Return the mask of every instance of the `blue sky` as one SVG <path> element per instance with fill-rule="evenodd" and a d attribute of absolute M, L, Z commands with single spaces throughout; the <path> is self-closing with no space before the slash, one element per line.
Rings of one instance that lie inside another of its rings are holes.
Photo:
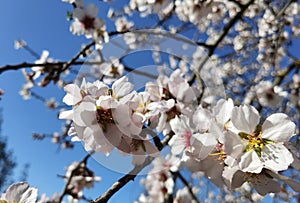
<path fill-rule="evenodd" d="M 9 148 L 13 149 L 15 158 L 18 164 L 17 170 L 15 172 L 15 179 L 17 180 L 21 173 L 23 164 L 30 163 L 28 181 L 31 185 L 39 188 L 39 194 L 45 193 L 51 197 L 54 192 L 61 192 L 64 186 L 64 180 L 57 178 L 57 174 L 61 175 L 65 174 L 65 168 L 73 162 L 81 160 L 86 154 L 81 144 L 76 144 L 75 150 L 63 150 L 57 151 L 57 146 L 52 144 L 50 140 L 38 141 L 33 141 L 32 136 L 32 132 L 45 133 L 60 132 L 63 123 L 57 119 L 57 111 L 52 111 L 46 108 L 45 104 L 37 100 L 33 99 L 24 101 L 18 93 L 26 81 L 20 71 L 9 71 L 0 75 L 0 88 L 4 90 L 5 94 L 0 101 L 0 107 L 3 108 L 3 116 L 4 122 L 2 127 L 3 131 L 2 134 L 8 137 Z M 72 6 L 57 0 L 29 0 L 25 1 L 15 0 L 3 1 L 0 10 L 0 24 L 1 28 L 0 35 L 0 67 L 9 64 L 18 64 L 22 62 L 34 62 L 35 58 L 31 56 L 27 51 L 14 49 L 14 41 L 17 39 L 23 39 L 40 55 L 45 48 L 50 52 L 50 57 L 61 60 L 68 60 L 74 56 L 80 48 L 82 44 L 90 42 L 84 38 L 72 35 L 69 31 L 70 22 L 66 21 L 67 11 L 72 11 Z M 87 191 L 86 196 L 94 199 L 101 194 L 123 175 L 105 168 L 95 160 L 89 159 L 89 166 L 94 170 L 96 174 L 102 177 L 102 181 L 96 184 L 96 187 Z M 139 185 L 139 178 L 135 182 L 131 182 L 122 189 L 111 199 L 110 203 L 119 202 L 133 202 L 138 196 L 142 189 Z M 64 92 L 51 85 L 48 89 L 36 88 L 35 91 L 40 93 L 48 98 L 55 96 L 58 101 L 62 100 Z M 105 17 L 109 6 L 100 1 L 93 1 L 98 3 L 100 16 Z M 144 60 L 135 60 L 136 66 L 143 65 Z"/>
<path fill-rule="evenodd" d="M 18 164 L 17 170 L 15 170 L 15 179 L 17 180 L 20 175 L 24 164 L 29 163 L 30 165 L 28 181 L 31 185 L 39 188 L 39 194 L 45 193 L 51 197 L 54 192 L 61 192 L 64 186 L 64 180 L 57 178 L 57 174 L 65 175 L 65 168 L 75 160 L 81 160 L 86 154 L 81 143 L 77 144 L 74 150 L 65 150 L 57 151 L 57 146 L 52 144 L 50 140 L 38 141 L 33 141 L 32 136 L 32 132 L 45 133 L 60 132 L 63 123 L 57 119 L 57 111 L 52 111 L 46 108 L 45 104 L 34 99 L 24 101 L 18 93 L 25 83 L 25 79 L 20 71 L 9 71 L 0 75 L 0 88 L 4 90 L 5 94 L 0 102 L 0 105 L 3 109 L 3 117 L 4 121 L 2 134 L 8 137 L 8 145 L 14 152 L 14 157 Z M 17 64 L 23 62 L 34 62 L 35 58 L 31 56 L 27 51 L 14 49 L 14 40 L 19 39 L 23 39 L 40 55 L 45 48 L 50 52 L 50 57 L 62 60 L 68 60 L 73 57 L 80 48 L 82 44 L 88 42 L 85 38 L 72 35 L 69 31 L 70 22 L 66 20 L 67 11 L 72 11 L 72 6 L 57 0 L 31 0 L 23 1 L 11 0 L 2 2 L 0 24 L 2 28 L 0 32 L 0 66 Z M 89 159 L 89 164 L 96 174 L 102 177 L 102 181 L 96 184 L 96 187 L 87 191 L 87 197 L 95 198 L 103 192 L 115 181 L 123 175 L 111 171 L 105 168 L 93 159 Z M 113 198 L 111 202 L 118 202 L 121 197 L 123 202 L 131 202 L 136 198 L 140 191 L 140 187 L 132 187 L 140 182 L 138 181 L 130 183 Z M 59 102 L 64 95 L 64 91 L 60 91 L 55 87 L 51 86 L 50 88 L 36 88 L 35 91 L 40 93 L 48 98 L 55 96 Z M 108 7 L 99 1 L 100 9 L 99 13 L 106 14 Z"/>

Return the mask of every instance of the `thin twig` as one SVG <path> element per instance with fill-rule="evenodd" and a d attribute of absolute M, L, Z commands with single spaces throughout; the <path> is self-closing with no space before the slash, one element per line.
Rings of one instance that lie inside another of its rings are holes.
<path fill-rule="evenodd" d="M 200 203 L 199 199 L 198 199 L 192 190 L 192 189 L 189 184 L 188 182 L 182 175 L 179 171 L 175 172 L 170 172 L 179 178 L 184 184 L 188 189 L 189 192 L 193 199 L 198 203 Z"/>
<path fill-rule="evenodd" d="M 39 57 L 41 56 L 27 45 L 26 45 L 22 47 L 27 51 L 33 56 L 37 59 L 41 58 Z"/>

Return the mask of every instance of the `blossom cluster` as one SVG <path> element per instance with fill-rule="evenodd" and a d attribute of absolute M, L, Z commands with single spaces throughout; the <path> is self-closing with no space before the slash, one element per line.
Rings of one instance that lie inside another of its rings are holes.
<path fill-rule="evenodd" d="M 102 179 L 98 176 L 95 176 L 93 171 L 92 171 L 88 168 L 84 162 L 73 162 L 67 169 L 65 177 L 66 182 L 70 181 L 69 182 L 69 184 L 67 188 L 69 196 L 72 196 L 69 198 L 76 199 L 81 199 L 83 196 L 83 189 L 85 188 L 89 188 L 94 187 L 94 182 L 98 182 Z"/>
<path fill-rule="evenodd" d="M 0 196 L 0 202 L 3 203 L 36 203 L 34 202 L 41 203 L 56 203 L 63 202 L 62 200 L 65 195 L 68 195 L 69 202 L 78 202 L 79 200 L 84 198 L 83 193 L 84 188 L 90 188 L 94 187 L 94 183 L 99 181 L 102 179 L 98 176 L 95 176 L 94 172 L 89 169 L 84 161 L 80 162 L 73 162 L 67 169 L 64 178 L 66 180 L 67 184 L 65 191 L 61 194 L 55 193 L 52 198 L 47 197 L 46 194 L 42 194 L 38 199 L 38 189 L 35 187 L 30 187 L 27 182 L 21 182 L 15 183 L 9 186 L 5 193 Z"/>
<path fill-rule="evenodd" d="M 151 41 L 149 35 L 134 29 L 135 11 L 139 12 L 141 17 L 157 14 L 159 18 L 158 27 L 154 28 L 154 32 L 159 35 L 164 28 L 174 34 L 193 24 L 195 42 L 208 50 L 226 84 L 236 103 L 243 101 L 244 105 L 235 106 L 233 99 L 219 99 L 215 106 L 195 81 L 196 87 L 191 87 L 187 81 L 188 65 L 176 56 L 170 62 L 170 66 L 175 69 L 170 76 L 161 73 L 156 81 L 146 83 L 144 92 L 136 92 L 132 83 L 123 75 L 125 68 L 121 60 L 113 58 L 104 63 L 101 51 L 96 62 L 102 64 L 92 69 L 91 74 L 101 79 L 94 82 L 86 82 L 84 78 L 81 85 L 69 84 L 63 88 L 67 93 L 63 100 L 67 105 L 72 106 L 71 110 L 61 112 L 59 118 L 73 121 L 68 133 L 74 141 L 82 141 L 87 151 L 101 152 L 109 156 L 115 148 L 123 155 L 133 155 L 133 165 L 141 166 L 147 156 L 156 157 L 153 169 L 143 182 L 148 194 L 140 197 L 139 202 L 163 202 L 170 194 L 175 194 L 173 173 L 186 166 L 193 173 L 203 172 L 215 185 L 233 190 L 242 187 L 253 186 L 260 195 L 280 192 L 283 186 L 279 185 L 283 182 L 299 193 L 300 183 L 282 175 L 288 168 L 297 166 L 299 172 L 299 160 L 296 153 L 291 150 L 289 142 L 296 133 L 296 126 L 285 113 L 270 113 L 286 104 L 294 106 L 299 111 L 299 61 L 294 58 L 288 49 L 292 38 L 298 39 L 300 33 L 298 15 L 300 8 L 297 2 L 292 1 L 280 4 L 254 0 L 229 1 L 219 0 L 198 1 L 186 0 L 144 0 L 131 0 L 121 15 L 110 9 L 107 16 L 112 19 L 118 17 L 115 21 L 116 33 L 124 34 L 125 43 L 132 49 L 137 49 L 138 45 Z M 75 35 L 83 35 L 95 41 L 96 48 L 102 48 L 103 42 L 109 41 L 104 20 L 98 17 L 99 9 L 95 4 L 85 5 L 83 0 L 62 0 L 73 5 L 74 9 L 69 15 L 71 22 L 70 31 Z M 83 186 L 89 187 L 92 182 L 100 180 L 78 163 L 74 163 L 69 169 L 81 168 L 80 174 L 71 180 L 70 193 L 80 199 Z M 29 98 L 31 89 L 39 77 L 49 71 L 47 66 L 37 66 L 24 73 L 28 82 L 20 93 L 25 98 Z M 192 202 L 187 187 L 177 191 L 174 202 Z M 169 156 L 165 159 L 160 156 L 161 144 L 156 140 L 162 138 L 171 137 L 168 143 Z M 52 63 L 53 59 L 48 58 L 50 52 L 44 51 L 35 64 Z M 198 50 L 193 53 L 194 66 L 198 66 L 203 60 L 203 53 Z M 214 49 L 230 47 L 234 54 L 220 50 L 226 57 L 213 56 Z M 279 65 L 293 59 L 294 66 L 284 74 Z M 26 42 L 19 40 L 15 45 L 16 49 L 28 47 Z M 12 188 L 1 199 L 10 202 Z M 51 108 L 56 108 L 57 104 L 53 99 L 46 104 Z M 157 45 L 153 51 L 156 63 L 159 57 Z M 53 142 L 60 143 L 60 137 L 57 133 L 53 138 Z M 256 110 L 255 105 L 260 107 L 270 112 Z M 49 79 L 40 83 L 41 87 L 49 83 Z M 18 200 L 27 202 L 20 197 L 14 197 L 13 201 Z M 290 80 L 288 85 L 282 85 L 284 80 Z M 174 24 L 173 14 L 179 17 Z M 255 61 L 246 67 L 249 59 Z M 71 178 L 71 172 L 67 172 L 66 178 Z M 295 74 L 290 78 L 289 73 L 294 70 Z M 265 113 L 272 114 L 265 118 Z M 183 59 L 191 56 L 182 56 Z"/>
<path fill-rule="evenodd" d="M 76 0 L 72 1 L 66 0 L 65 2 L 71 3 L 74 7 L 74 11 L 70 13 L 71 17 L 73 21 L 70 27 L 70 31 L 75 35 L 85 35 L 87 39 L 91 38 L 95 41 L 98 46 L 101 47 L 103 42 L 107 42 L 108 40 L 108 35 L 106 31 L 106 26 L 104 20 L 98 17 L 98 12 L 99 8 L 95 5 L 91 3 L 85 6 L 84 4 L 84 0 Z"/>
<path fill-rule="evenodd" d="M 182 72 L 178 68 L 170 76 L 160 75 L 156 82 L 148 82 L 145 86 L 145 91 L 141 92 L 133 91 L 133 86 L 125 75 L 113 83 L 110 87 L 100 81 L 90 82 L 83 81 L 80 88 L 74 84 L 69 84 L 64 88 L 67 93 L 63 100 L 68 105 L 73 105 L 73 109 L 61 113 L 59 118 L 73 120 L 73 127 L 69 132 L 75 139 L 83 141 L 86 150 L 100 152 L 109 155 L 115 147 L 123 154 L 133 154 L 133 165 L 141 165 L 148 155 L 155 157 L 159 155 L 159 147 L 155 146 L 151 139 L 154 132 L 163 136 L 172 135 L 168 143 L 171 155 L 178 158 L 181 165 L 186 166 L 193 172 L 201 171 L 218 186 L 226 186 L 230 189 L 238 188 L 245 182 L 252 184 L 259 194 L 264 195 L 268 193 L 281 191 L 279 181 L 284 180 L 278 173 L 288 169 L 294 161 L 293 155 L 286 146 L 290 139 L 295 135 L 296 126 L 284 113 L 276 113 L 269 116 L 262 122 L 259 112 L 251 105 L 246 105 L 235 106 L 232 99 L 220 99 L 215 106 L 198 104 L 197 97 L 200 91 L 195 88 L 190 87 Z M 300 183 L 289 179 L 285 179 L 286 183 L 298 192 Z M 151 190 L 153 183 L 145 185 Z M 166 180 L 164 184 L 172 184 Z"/>
<path fill-rule="evenodd" d="M 188 119 L 183 116 L 171 125 L 178 136 L 172 138 L 176 144 L 172 149 L 179 146 L 185 152 L 182 156 L 183 163 L 188 166 L 191 171 L 203 171 L 217 186 L 226 185 L 228 188 L 233 189 L 240 187 L 244 182 L 248 182 L 256 189 L 259 194 L 263 195 L 280 191 L 280 185 L 278 181 L 284 180 L 277 174 L 287 169 L 294 161 L 293 155 L 285 146 L 295 134 L 295 124 L 290 120 L 286 114 L 278 113 L 270 115 L 262 124 L 259 112 L 252 106 L 248 105 L 234 106 L 233 101 L 229 99 L 227 100 L 221 100 L 209 112 L 201 108 L 195 112 L 194 116 Z M 285 179 L 287 184 L 298 192 L 300 184 L 290 179 Z M 192 126 L 190 123 L 197 127 L 204 126 L 204 132 L 192 131 L 193 127 L 179 127 L 181 131 L 176 129 L 179 125 L 186 126 Z M 204 120 L 206 125 L 201 125 L 198 120 Z M 202 111 L 206 113 L 198 113 Z"/>

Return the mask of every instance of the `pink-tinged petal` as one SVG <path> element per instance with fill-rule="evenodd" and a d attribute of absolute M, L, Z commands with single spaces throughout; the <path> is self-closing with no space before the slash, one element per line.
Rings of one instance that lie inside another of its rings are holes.
<path fill-rule="evenodd" d="M 244 172 L 256 173 L 260 173 L 262 171 L 263 165 L 263 164 L 260 159 L 258 155 L 255 151 L 249 151 L 242 155 L 241 160 L 239 164 L 240 169 Z"/>
<path fill-rule="evenodd" d="M 289 151 L 289 150 L 284 147 L 284 145 L 280 144 L 268 144 L 262 149 L 261 156 L 262 154 L 261 158 L 265 166 L 265 168 L 269 169 L 273 171 L 281 171 L 286 170 L 293 161 L 294 160 L 292 155 Z"/>
<path fill-rule="evenodd" d="M 67 104 L 68 105 L 74 105 L 81 101 L 82 99 L 82 97 L 80 91 L 81 91 L 79 87 L 77 85 L 73 84 L 69 84 L 64 87 L 64 91 L 68 92 L 67 93 L 63 99 L 63 102 Z"/>
<path fill-rule="evenodd" d="M 295 133 L 296 125 L 291 121 L 290 120 L 286 114 L 280 113 L 275 113 L 268 117 L 263 124 L 262 129 L 262 138 L 268 139 L 277 142 L 287 142 L 294 134 Z"/>
<path fill-rule="evenodd" d="M 73 109 L 71 110 L 63 111 L 59 113 L 59 119 L 65 119 L 72 120 L 73 118 L 74 110 Z"/>
<path fill-rule="evenodd" d="M 242 105 L 244 106 L 235 107 L 233 108 L 232 115 L 232 122 L 235 127 L 242 132 L 248 133 L 252 133 L 254 131 L 256 127 L 259 123 L 260 117 L 258 112 L 253 106 L 247 105 Z"/>
<path fill-rule="evenodd" d="M 8 202 L 20 202 L 22 194 L 26 192 L 29 188 L 29 187 L 28 183 L 22 182 L 18 183 L 16 183 L 12 185 L 7 189 L 5 197 Z"/>

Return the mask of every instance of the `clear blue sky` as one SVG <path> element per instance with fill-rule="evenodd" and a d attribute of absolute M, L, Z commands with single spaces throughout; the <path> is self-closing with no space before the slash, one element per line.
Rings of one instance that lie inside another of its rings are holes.
<path fill-rule="evenodd" d="M 38 141 L 32 141 L 32 132 L 50 133 L 55 131 L 60 132 L 63 123 L 57 119 L 57 111 L 48 110 L 43 103 L 34 99 L 24 101 L 18 93 L 21 89 L 25 81 L 21 72 L 9 71 L 0 75 L 0 88 L 4 90 L 5 94 L 0 102 L 0 105 L 3 109 L 3 134 L 8 137 L 8 142 L 9 148 L 13 149 L 15 158 L 18 164 L 17 170 L 15 170 L 15 179 L 17 180 L 25 163 L 29 163 L 30 167 L 28 181 L 31 185 L 39 188 L 39 194 L 46 193 L 51 197 L 54 192 L 61 192 L 64 186 L 64 180 L 57 178 L 57 174 L 65 175 L 65 167 L 76 160 L 81 160 L 86 154 L 81 144 L 77 144 L 74 150 L 62 150 L 57 153 L 57 146 L 52 144 L 50 140 Z M 67 11 L 72 11 L 72 6 L 59 0 L 29 0 L 25 1 L 15 0 L 3 1 L 0 10 L 1 13 L 0 22 L 1 29 L 0 34 L 0 67 L 9 64 L 17 64 L 23 62 L 34 62 L 35 59 L 24 50 L 14 50 L 14 40 L 19 39 L 24 39 L 36 52 L 41 53 L 45 48 L 50 52 L 50 56 L 56 59 L 67 60 L 73 57 L 80 48 L 82 44 L 89 42 L 83 37 L 73 36 L 69 31 L 70 22 L 66 20 Z M 102 181 L 96 184 L 96 187 L 87 191 L 87 197 L 95 198 L 103 192 L 115 181 L 122 176 L 120 174 L 113 172 L 105 168 L 92 159 L 90 159 L 89 164 L 96 174 L 102 177 Z M 123 202 L 132 202 L 140 192 L 140 188 L 135 186 L 139 183 L 138 179 L 135 183 L 130 183 L 113 198 L 111 202 L 120 202 L 121 197 Z M 58 91 L 54 86 L 46 89 L 36 88 L 35 91 L 41 93 L 49 99 L 52 95 L 56 96 L 57 100 L 61 100 L 64 95 L 64 91 Z M 100 9 L 99 13 L 106 14 L 108 7 L 99 1 Z"/>

